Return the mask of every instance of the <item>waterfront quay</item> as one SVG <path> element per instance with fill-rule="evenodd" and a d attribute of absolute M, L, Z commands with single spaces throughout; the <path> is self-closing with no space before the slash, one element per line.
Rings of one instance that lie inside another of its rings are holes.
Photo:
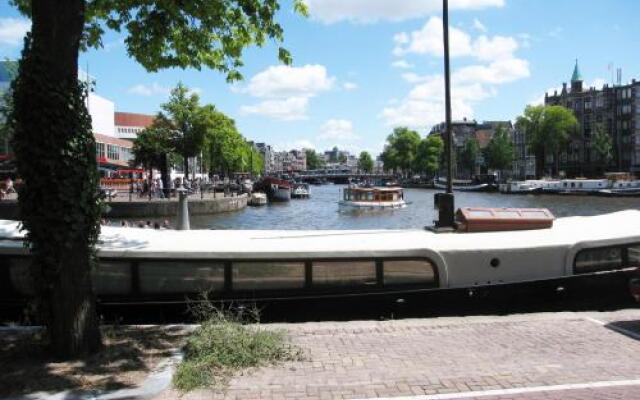
<path fill-rule="evenodd" d="M 104 199 L 105 209 L 102 217 L 107 219 L 152 218 L 173 218 L 177 216 L 179 203 L 177 196 L 166 198 L 140 196 L 136 194 L 130 195 L 125 192 L 120 192 L 115 196 Z M 248 198 L 246 194 L 231 193 L 227 195 L 223 193 L 205 192 L 190 194 L 188 198 L 189 215 L 213 215 L 220 213 L 241 210 L 246 207 Z M 0 219 L 18 219 L 18 203 L 16 194 L 10 194 L 0 202 Z"/>
<path fill-rule="evenodd" d="M 570 312 L 517 314 L 505 316 L 477 316 L 379 321 L 313 322 L 298 324 L 265 324 L 266 329 L 285 329 L 293 344 L 304 350 L 304 360 L 259 369 L 234 377 L 224 391 L 200 390 L 183 395 L 183 399 L 348 399 L 391 398 L 400 400 L 457 399 L 512 400 L 557 399 L 639 399 L 640 393 L 640 309 L 625 309 L 611 312 Z M 169 390 L 157 398 L 168 399 L 177 397 L 179 393 Z"/>

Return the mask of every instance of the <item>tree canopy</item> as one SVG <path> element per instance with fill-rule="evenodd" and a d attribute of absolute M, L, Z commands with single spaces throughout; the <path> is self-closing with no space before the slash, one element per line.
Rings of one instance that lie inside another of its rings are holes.
<path fill-rule="evenodd" d="M 501 125 L 497 127 L 493 136 L 484 150 L 485 161 L 489 169 L 491 169 L 503 171 L 511 168 L 515 155 L 513 145 L 507 129 Z"/>
<path fill-rule="evenodd" d="M 281 42 L 284 36 L 282 27 L 275 19 L 280 7 L 278 0 L 241 0 L 221 1 L 191 0 L 187 2 L 127 0 L 85 0 L 84 5 L 84 25 L 79 45 L 83 49 L 103 47 L 103 37 L 107 29 L 126 34 L 125 43 L 127 53 L 147 70 L 153 72 L 166 68 L 175 67 L 200 69 L 204 67 L 225 73 L 228 81 L 243 79 L 239 69 L 243 64 L 243 49 L 254 45 L 262 47 L 270 40 Z M 31 17 L 33 13 L 32 0 L 9 0 L 22 14 Z M 289 65 L 292 60 L 291 54 L 284 47 L 278 47 L 278 58 L 282 62 Z M 303 16 L 308 14 L 306 4 L 301 0 L 293 0 L 294 11 Z"/>
<path fill-rule="evenodd" d="M 371 173 L 373 170 L 374 165 L 374 161 L 372 157 L 368 152 L 364 151 L 362 151 L 359 156 L 358 165 L 358 166 L 360 170 L 366 173 Z"/>
<path fill-rule="evenodd" d="M 611 136 L 607 134 L 601 124 L 597 124 L 595 128 L 595 132 L 592 138 L 591 145 L 597 159 L 601 172 L 604 172 L 609 164 L 613 157 L 612 150 L 613 152 L 613 146 Z"/>
<path fill-rule="evenodd" d="M 468 170 L 470 175 L 473 175 L 474 173 L 477 161 L 480 154 L 480 147 L 478 142 L 475 137 L 470 137 L 466 139 L 466 140 L 462 149 L 460 153 L 460 160 L 461 164 L 464 168 Z"/>
<path fill-rule="evenodd" d="M 324 160 L 317 154 L 315 150 L 311 149 L 306 149 L 305 151 L 306 155 L 307 169 L 311 170 L 315 170 L 323 168 L 325 164 Z"/>
<path fill-rule="evenodd" d="M 387 170 L 398 170 L 404 173 L 408 173 L 412 171 L 416 155 L 421 138 L 417 132 L 404 127 L 399 127 L 394 129 L 393 133 L 388 136 L 385 148 L 382 154 L 382 159 Z"/>
<path fill-rule="evenodd" d="M 540 106 L 527 106 L 524 111 L 523 115 L 518 117 L 516 123 L 516 128 L 525 132 L 529 148 L 533 151 L 536 157 L 536 175 L 539 177 L 543 175 L 546 158 L 546 154 L 554 154 L 555 175 L 558 173 L 559 159 L 559 153 L 568 143 L 570 139 L 576 132 L 578 123 L 572 111 L 562 106 L 555 105 L 551 106 L 538 105 Z"/>
<path fill-rule="evenodd" d="M 439 135 L 430 135 L 421 140 L 418 146 L 414 167 L 415 171 L 426 175 L 432 177 L 438 172 L 439 168 L 440 159 L 444 149 L 444 143 Z"/>

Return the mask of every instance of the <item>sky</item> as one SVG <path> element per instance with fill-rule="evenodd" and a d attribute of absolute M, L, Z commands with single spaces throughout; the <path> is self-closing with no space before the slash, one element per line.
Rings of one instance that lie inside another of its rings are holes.
<path fill-rule="evenodd" d="M 128 56 L 122 33 L 109 32 L 103 37 L 104 48 L 81 53 L 79 65 L 97 80 L 96 93 L 114 102 L 118 111 L 155 114 L 168 98 L 170 89 L 181 81 L 201 96 L 201 103 L 210 103 L 236 120 L 238 128 L 247 139 L 270 144 L 280 150 L 305 147 L 323 151 L 336 146 L 356 153 L 365 150 L 377 156 L 395 126 L 408 126 L 426 136 L 431 126 L 444 120 L 444 99 L 441 0 L 306 0 L 310 13 L 308 19 L 293 13 L 291 1 L 283 1 L 278 19 L 285 31 L 284 45 L 293 55 L 293 66 L 284 66 L 277 61 L 277 44 L 271 43 L 261 48 L 250 48 L 244 53 L 243 81 L 229 86 L 221 73 L 209 70 L 171 69 L 150 73 Z M 598 86 L 611 82 L 617 68 L 622 68 L 622 80 L 640 79 L 640 53 L 638 49 L 640 0 L 449 0 L 453 118 L 484 120 L 513 120 L 529 104 L 542 103 L 545 91 L 553 91 L 569 80 L 577 58 L 586 86 Z M 30 29 L 30 23 L 2 0 L 0 4 L 0 59 L 19 57 L 23 34 Z"/>

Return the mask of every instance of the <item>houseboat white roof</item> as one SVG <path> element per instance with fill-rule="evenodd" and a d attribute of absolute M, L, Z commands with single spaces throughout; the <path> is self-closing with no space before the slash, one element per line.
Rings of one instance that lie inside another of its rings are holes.
<path fill-rule="evenodd" d="M 329 257 L 333 258 L 347 255 L 353 257 L 361 253 L 374 258 L 378 252 L 387 255 L 426 250 L 442 253 L 461 251 L 515 250 L 529 248 L 573 246 L 585 242 L 599 246 L 614 244 L 620 241 L 640 243 L 640 211 L 629 210 L 609 214 L 587 217 L 570 217 L 557 219 L 551 229 L 498 232 L 437 234 L 426 230 L 317 230 L 309 231 L 287 230 L 197 230 L 183 231 L 112 227 L 103 227 L 100 237 L 99 255 L 105 257 L 174 257 L 178 254 L 185 258 L 197 258 L 201 257 L 225 259 Z M 0 248 L 5 253 L 19 254 L 25 252 L 21 239 L 23 235 L 15 221 L 0 220 Z"/>
<path fill-rule="evenodd" d="M 621 267 L 638 266 L 640 261 L 640 210 L 629 210 L 599 216 L 563 218 L 556 220 L 552 228 L 537 230 L 467 233 L 435 233 L 421 229 L 404 230 L 299 231 L 289 230 L 202 230 L 182 231 L 103 227 L 97 253 L 102 258 L 182 260 L 213 259 L 235 262 L 250 261 L 341 259 L 428 259 L 437 269 L 440 288 L 455 288 L 554 279 L 575 275 L 577 268 L 587 272 L 615 269 L 608 260 L 620 259 Z M 0 255 L 26 255 L 17 221 L 0 221 Z M 604 258 L 604 263 L 596 269 L 590 269 L 593 259 Z M 633 255 L 632 263 L 623 261 L 622 254 Z M 586 255 L 577 260 L 584 250 Z"/>

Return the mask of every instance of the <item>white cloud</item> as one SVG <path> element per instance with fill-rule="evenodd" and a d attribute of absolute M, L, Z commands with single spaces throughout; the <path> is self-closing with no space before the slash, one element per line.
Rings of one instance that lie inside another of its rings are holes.
<path fill-rule="evenodd" d="M 20 18 L 0 18 L 0 45 L 13 46 L 17 46 L 21 45 L 25 35 L 31 28 L 31 23 L 29 20 Z"/>
<path fill-rule="evenodd" d="M 482 35 L 475 40 L 473 44 L 473 55 L 479 59 L 485 61 L 490 61 L 498 59 L 508 59 L 513 57 L 513 53 L 518 49 L 518 42 L 512 37 L 496 36 L 489 38 L 486 36 Z"/>
<path fill-rule="evenodd" d="M 325 67 L 321 65 L 306 65 L 299 67 L 281 66 L 272 66 L 252 77 L 246 87 L 232 87 L 232 92 L 239 93 L 245 93 L 263 100 L 257 104 L 241 106 L 240 113 L 247 115 L 261 115 L 276 119 L 287 121 L 306 119 L 309 99 L 325 91 L 332 90 L 336 78 L 329 76 Z"/>
<path fill-rule="evenodd" d="M 330 119 L 322 125 L 318 138 L 324 140 L 330 140 L 340 142 L 351 141 L 359 138 L 353 131 L 353 126 L 351 121 L 343 119 Z"/>
<path fill-rule="evenodd" d="M 393 62 L 391 63 L 392 67 L 403 69 L 410 69 L 414 67 L 414 65 L 407 62 L 406 60 L 401 59 Z"/>
<path fill-rule="evenodd" d="M 473 27 L 479 31 L 485 33 L 483 32 L 487 32 L 487 29 L 485 25 L 480 22 L 477 18 L 474 18 L 473 23 Z"/>
<path fill-rule="evenodd" d="M 273 146 L 276 151 L 289 151 L 295 149 L 312 149 L 317 150 L 317 145 L 310 140 L 306 139 L 301 139 L 293 142 L 279 143 L 274 144 Z"/>
<path fill-rule="evenodd" d="M 131 87 L 127 89 L 127 93 L 143 96 L 168 96 L 173 88 L 171 87 L 162 85 L 155 82 L 151 84 L 138 84 Z M 198 87 L 189 88 L 188 94 L 196 94 L 200 95 L 202 93 L 202 89 Z"/>
<path fill-rule="evenodd" d="M 343 83 L 343 89 L 347 91 L 351 91 L 357 89 L 358 87 L 358 85 L 356 83 L 352 82 L 347 82 Z"/>
<path fill-rule="evenodd" d="M 420 18 L 441 11 L 442 0 L 397 0 L 393 1 L 387 0 L 306 0 L 311 16 L 327 24 L 345 21 L 360 23 L 371 23 L 382 20 L 389 21 L 397 21 Z M 505 0 L 450 0 L 449 5 L 450 10 L 461 10 L 482 9 L 490 7 L 501 7 L 505 4 Z"/>
<path fill-rule="evenodd" d="M 487 84 L 501 84 L 515 81 L 521 79 L 526 78 L 530 76 L 529 65 L 528 61 L 516 58 L 499 60 L 486 65 L 473 65 L 460 68 L 453 73 L 453 79 L 462 82 L 475 82 Z"/>
<path fill-rule="evenodd" d="M 410 53 L 419 54 L 426 54 L 436 56 L 443 56 L 443 30 L 442 19 L 438 17 L 431 17 L 421 29 L 411 32 L 410 34 L 403 32 L 394 36 L 394 42 L 397 44 L 393 51 L 393 55 L 400 56 Z M 450 43 L 450 55 L 453 57 L 470 54 L 472 50 L 471 45 L 470 36 L 462 30 L 451 26 L 449 31 Z"/>
<path fill-rule="evenodd" d="M 556 39 L 561 37 L 564 30 L 562 27 L 557 27 L 548 32 L 548 36 L 549 36 Z"/>
<path fill-rule="evenodd" d="M 424 82 L 424 81 L 429 79 L 430 75 L 420 75 L 413 72 L 406 72 L 401 75 L 404 80 L 410 83 L 415 83 Z"/>
<path fill-rule="evenodd" d="M 134 85 L 127 90 L 128 93 L 143 96 L 168 95 L 172 89 L 170 87 L 161 85 L 155 82 L 149 85 L 141 84 Z"/>
<path fill-rule="evenodd" d="M 450 57 L 472 56 L 480 60 L 489 61 L 514 57 L 513 53 L 518 49 L 518 42 L 513 37 L 497 36 L 489 37 L 484 34 L 473 40 L 469 34 L 458 28 L 450 27 Z M 439 57 L 443 57 L 443 32 L 442 19 L 438 17 L 431 17 L 421 29 L 408 33 L 404 32 L 394 35 L 394 41 L 396 45 L 393 51 L 393 55 L 400 56 L 407 54 L 424 54 Z"/>
<path fill-rule="evenodd" d="M 308 97 L 290 97 L 283 99 L 275 99 L 265 100 L 259 103 L 252 105 L 245 105 L 240 108 L 240 113 L 246 115 L 263 115 L 275 119 L 287 121 L 302 120 L 307 118 Z"/>
<path fill-rule="evenodd" d="M 461 28 L 450 28 L 451 57 L 475 58 L 476 62 L 457 69 L 452 72 L 452 111 L 454 119 L 474 118 L 474 105 L 483 100 L 496 96 L 498 92 L 497 86 L 530 77 L 529 61 L 514 56 L 520 45 L 515 38 L 506 36 L 489 36 L 482 34 L 475 38 Z M 404 72 L 401 76 L 404 80 L 415 85 L 404 98 L 394 104 L 389 104 L 383 108 L 380 117 L 390 126 L 406 125 L 417 128 L 426 128 L 444 119 L 444 80 L 442 75 L 420 75 L 413 72 Z M 443 54 L 442 35 L 443 37 L 442 20 L 437 17 L 431 17 L 422 28 L 412 32 L 402 32 L 393 36 L 396 46 L 392 52 L 397 56 L 411 53 L 441 58 Z M 474 24 L 476 29 L 483 31 L 480 21 L 475 20 Z"/>
<path fill-rule="evenodd" d="M 255 97 L 268 98 L 283 98 L 295 96 L 302 97 L 311 97 L 321 92 L 329 90 L 333 87 L 335 78 L 328 76 L 325 66 L 319 65 L 305 65 L 301 67 L 296 67 L 280 65 L 278 66 L 272 66 L 252 77 L 244 91 L 249 94 Z"/>
<path fill-rule="evenodd" d="M 608 81 L 603 78 L 595 78 L 590 84 L 586 85 L 585 89 L 586 88 L 589 88 L 593 87 L 597 89 L 598 90 L 602 89 L 602 88 L 607 82 Z"/>

